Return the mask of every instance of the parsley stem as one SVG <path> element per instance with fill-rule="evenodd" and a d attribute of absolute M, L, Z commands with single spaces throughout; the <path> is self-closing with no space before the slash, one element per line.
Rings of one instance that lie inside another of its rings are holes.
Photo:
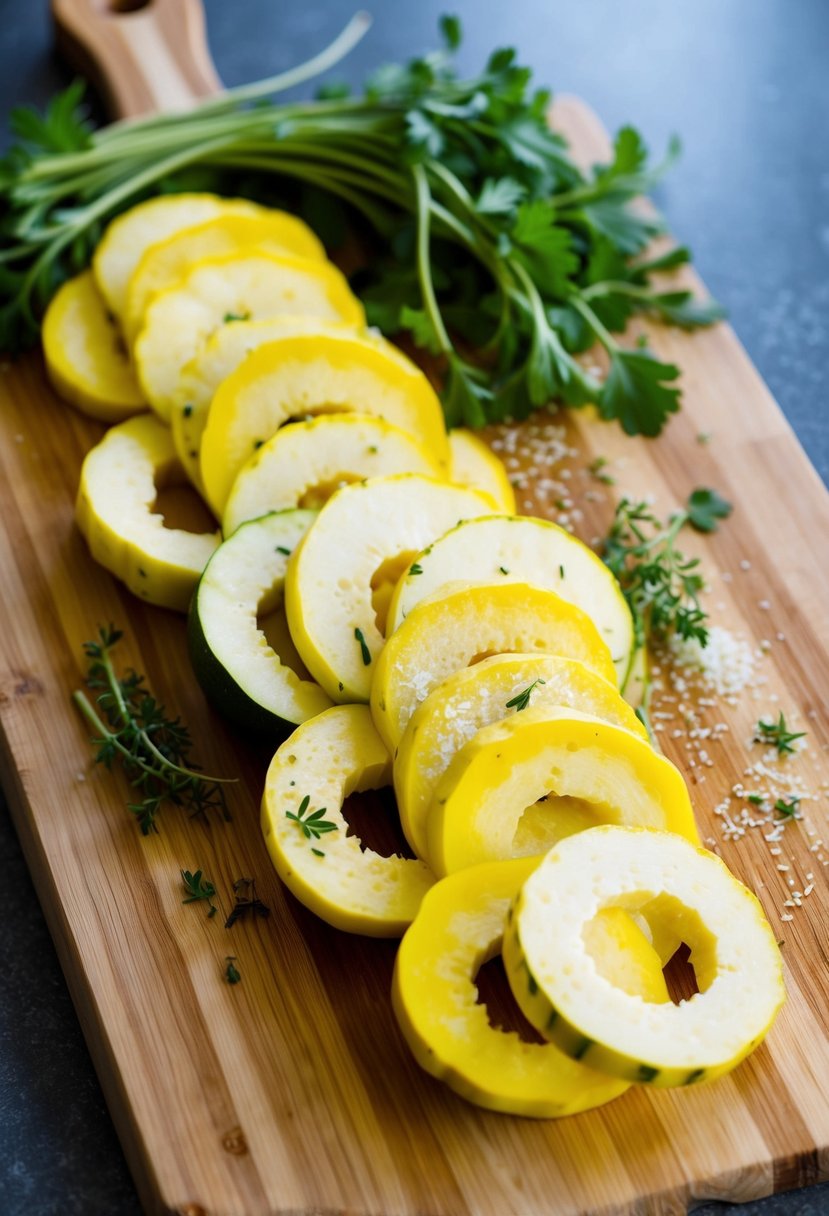
<path fill-rule="evenodd" d="M 611 334 L 599 319 L 590 306 L 586 303 L 583 292 L 574 294 L 568 299 L 572 306 L 581 314 L 603 346 L 611 355 L 619 350 L 619 345 Z"/>
<path fill-rule="evenodd" d="M 425 172 L 421 164 L 416 164 L 412 168 L 417 200 L 417 263 L 418 275 L 424 307 L 432 325 L 440 351 L 445 354 L 450 354 L 454 349 L 444 325 L 442 316 L 435 295 L 431 272 L 430 249 L 430 225 L 431 195 Z"/>

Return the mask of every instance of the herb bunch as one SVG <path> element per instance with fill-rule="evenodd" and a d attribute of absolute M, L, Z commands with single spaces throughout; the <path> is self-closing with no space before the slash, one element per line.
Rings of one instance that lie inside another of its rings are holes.
<path fill-rule="evenodd" d="M 84 651 L 90 662 L 86 680 L 89 689 L 96 693 L 94 706 L 83 691 L 75 691 L 73 700 L 95 732 L 93 742 L 97 749 L 95 761 L 111 769 L 115 761 L 120 760 L 130 784 L 137 794 L 137 801 L 127 804 L 144 835 L 157 830 L 156 816 L 163 803 L 168 802 L 183 808 L 191 817 L 217 812 L 229 820 L 222 779 L 204 775 L 190 760 L 191 737 L 179 718 L 169 718 L 165 709 L 146 688 L 144 678 L 131 669 L 121 678 L 116 674 L 110 653 L 124 635 L 111 625 L 99 629 L 98 640 L 85 643 Z"/>
<path fill-rule="evenodd" d="M 530 70 L 517 64 L 513 49 L 496 50 L 478 75 L 461 80 L 452 62 L 462 34 L 456 17 L 442 18 L 443 50 L 374 72 L 360 97 L 330 86 L 315 101 L 278 104 L 270 98 L 334 65 L 363 34 L 368 20 L 358 14 L 329 49 L 294 70 L 206 101 L 187 114 L 155 115 L 93 131 L 82 114 L 82 87 L 75 85 L 53 101 L 43 117 L 21 108 L 11 118 L 17 143 L 0 167 L 0 288 L 7 301 L 0 311 L 0 349 L 15 349 L 35 339 L 44 307 L 62 279 L 86 266 L 106 221 L 148 194 L 197 186 L 273 200 L 273 175 L 297 183 L 319 229 L 356 214 L 373 229 L 377 255 L 359 283 L 370 321 L 389 335 L 407 330 L 416 345 L 442 358 L 445 370 L 444 407 L 449 423 L 476 426 L 507 417 L 520 418 L 553 400 L 575 407 L 594 401 L 605 419 L 618 419 L 627 433 L 655 435 L 679 406 L 678 367 L 660 361 L 646 348 L 624 349 L 617 340 L 633 313 L 646 313 L 687 328 L 709 324 L 723 314 L 715 303 L 696 301 L 687 290 L 659 290 L 650 279 L 690 260 L 684 246 L 650 259 L 643 251 L 663 221 L 632 206 L 634 199 L 652 188 L 677 153 L 673 142 L 663 165 L 652 167 L 640 135 L 630 126 L 619 131 L 610 161 L 583 172 L 547 122 L 550 93 L 532 88 Z M 603 381 L 587 371 L 574 357 L 598 341 L 609 356 L 609 372 Z"/>

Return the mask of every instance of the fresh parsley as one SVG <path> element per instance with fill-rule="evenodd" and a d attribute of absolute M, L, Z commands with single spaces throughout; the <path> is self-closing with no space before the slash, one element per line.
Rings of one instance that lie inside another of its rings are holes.
<path fill-rule="evenodd" d="M 528 708 L 530 701 L 530 697 L 534 689 L 539 685 L 544 685 L 546 682 L 543 678 L 539 677 L 523 690 L 510 699 L 506 704 L 507 709 L 514 708 L 516 712 L 520 712 Z"/>
<path fill-rule="evenodd" d="M 797 750 L 793 745 L 797 740 L 806 737 L 806 731 L 794 732 L 789 731 L 785 719 L 784 713 L 781 711 L 776 722 L 761 718 L 756 724 L 754 740 L 772 746 L 776 749 L 779 756 L 794 754 Z"/>
<path fill-rule="evenodd" d="M 328 86 L 315 101 L 276 102 L 274 96 L 330 68 L 359 41 L 369 23 L 358 13 L 331 46 L 307 63 L 273 78 L 224 92 L 185 113 L 153 115 L 94 131 L 85 118 L 82 86 L 75 84 L 51 103 L 44 115 L 20 108 L 12 116 L 13 147 L 0 165 L 1 281 L 6 302 L 0 309 L 0 348 L 12 351 L 36 339 L 44 309 L 60 283 L 87 265 L 107 221 L 151 193 L 191 189 L 196 174 L 202 188 L 272 199 L 275 185 L 289 205 L 301 204 L 308 219 L 329 242 L 342 240 L 347 217 L 368 225 L 377 238 L 370 262 L 356 277 L 371 322 L 389 334 L 407 330 L 416 345 L 442 357 L 445 367 L 444 409 L 450 423 L 478 426 L 555 402 L 577 407 L 593 401 L 603 418 L 618 420 L 627 432 L 656 435 L 679 404 L 678 369 L 643 347 L 627 350 L 617 339 L 635 313 L 687 328 L 710 324 L 723 314 L 715 303 L 653 285 L 652 277 L 684 265 L 691 256 L 683 246 L 649 258 L 645 246 L 663 227 L 662 219 L 633 205 L 659 181 L 679 151 L 674 140 L 662 165 L 652 165 L 640 135 L 631 126 L 620 129 L 607 162 L 585 170 L 578 167 L 562 137 L 548 127 L 549 91 L 536 88 L 512 49 L 496 49 L 481 70 L 462 80 L 452 61 L 463 36 L 458 18 L 446 15 L 440 23 L 444 49 L 373 72 L 361 97 Z M 610 357 L 605 380 L 583 369 L 576 356 L 598 341 Z"/>
<path fill-rule="evenodd" d="M 239 971 L 235 965 L 236 960 L 235 956 L 226 956 L 225 961 L 225 979 L 230 985 L 234 985 L 240 982 L 242 977 Z"/>
<path fill-rule="evenodd" d="M 98 640 L 84 643 L 84 651 L 90 662 L 86 679 L 87 687 L 96 694 L 94 707 L 85 693 L 77 689 L 72 699 L 95 732 L 93 742 L 97 748 L 95 760 L 110 770 L 116 760 L 120 760 L 132 788 L 137 791 L 138 800 L 127 804 L 144 835 L 157 830 L 156 816 L 163 803 L 168 802 L 185 809 L 191 817 L 217 812 L 226 820 L 230 818 L 223 787 L 227 779 L 207 776 L 197 769 L 190 758 L 191 740 L 189 732 L 178 717 L 170 719 L 165 709 L 146 688 L 144 677 L 131 670 L 119 679 L 113 666 L 111 652 L 124 635 L 111 625 L 99 629 Z"/>
<path fill-rule="evenodd" d="M 306 794 L 300 803 L 297 812 L 285 811 L 286 817 L 298 825 L 307 840 L 319 840 L 322 835 L 338 830 L 338 825 L 334 822 L 323 819 L 326 810 L 325 806 L 310 812 L 310 795 Z M 320 851 L 312 846 L 312 851 L 318 855 L 322 855 Z"/>
<path fill-rule="evenodd" d="M 202 901 L 206 901 L 209 909 L 208 918 L 214 917 L 219 909 L 211 901 L 216 893 L 216 889 L 213 883 L 203 877 L 202 869 L 192 872 L 185 870 L 180 870 L 181 877 L 187 896 L 182 902 L 186 904 Z"/>

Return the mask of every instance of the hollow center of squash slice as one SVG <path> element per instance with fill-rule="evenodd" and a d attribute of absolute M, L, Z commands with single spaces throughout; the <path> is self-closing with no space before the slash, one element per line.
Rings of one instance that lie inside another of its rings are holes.
<path fill-rule="evenodd" d="M 481 965 L 474 979 L 474 983 L 477 990 L 477 1003 L 485 1007 L 489 1024 L 496 1030 L 515 1033 L 525 1043 L 542 1044 L 546 1041 L 525 1018 L 511 992 L 500 953 Z"/>
<path fill-rule="evenodd" d="M 412 563 L 417 554 L 415 550 L 408 550 L 386 559 L 377 567 L 370 581 L 372 606 L 375 613 L 375 624 L 380 633 L 385 637 L 389 606 L 396 584 Z"/>
<path fill-rule="evenodd" d="M 400 822 L 393 790 L 388 786 L 377 790 L 368 790 L 355 793 L 346 798 L 342 808 L 342 815 L 348 825 L 347 835 L 358 839 L 362 851 L 368 849 L 382 857 L 400 856 L 411 860 L 415 856 L 404 836 Z"/>
<path fill-rule="evenodd" d="M 268 643 L 280 660 L 281 665 L 295 673 L 299 679 L 309 682 L 312 678 L 302 662 L 292 640 L 283 605 L 281 603 L 275 607 L 267 603 L 261 606 L 257 618 L 257 626 L 264 635 Z"/>
<path fill-rule="evenodd" d="M 157 494 L 151 510 L 153 514 L 161 515 L 164 528 L 175 530 L 181 530 L 197 534 L 210 533 L 216 531 L 216 521 L 204 502 L 192 486 L 188 484 L 165 484 L 157 486 Z"/>
<path fill-rule="evenodd" d="M 512 856 L 533 856 L 549 851 L 559 840 L 605 822 L 596 808 L 584 800 L 566 795 L 560 796 L 552 791 L 524 810 L 518 822 L 513 840 Z"/>
<path fill-rule="evenodd" d="M 299 508 L 317 510 L 322 508 L 328 500 L 336 491 L 345 486 L 363 480 L 359 475 L 341 471 L 331 478 L 320 482 L 306 489 L 299 499 L 297 504 Z"/>

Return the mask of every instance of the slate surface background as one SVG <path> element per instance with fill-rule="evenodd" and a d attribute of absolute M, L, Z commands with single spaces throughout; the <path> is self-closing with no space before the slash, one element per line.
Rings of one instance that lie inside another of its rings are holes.
<path fill-rule="evenodd" d="M 585 97 L 611 130 L 630 120 L 656 150 L 674 130 L 682 135 L 685 155 L 656 195 L 676 237 L 691 244 L 704 281 L 730 311 L 731 321 L 822 476 L 829 483 L 829 151 L 829 6 L 822 0 L 625 0 L 512 0 L 507 5 L 490 0 L 375 0 L 370 35 L 335 75 L 357 85 L 377 63 L 406 57 L 434 46 L 437 18 L 443 10 L 457 12 L 465 23 L 461 67 L 472 70 L 496 45 L 514 44 L 541 82 Z M 137 1216 L 140 1211 L 8 814 L 0 805 L 0 1214 L 13 1216 Z M 306 58 L 331 38 L 356 7 L 354 0 L 305 0 L 298 5 L 262 0 L 206 0 L 211 47 L 221 76 L 228 85 L 260 77 Z M 69 78 L 52 53 L 46 0 L 0 0 L 0 114 L 4 119 L 13 103 L 43 102 Z M 731 1210 L 738 1216 L 821 1216 L 829 1211 L 829 1184 L 738 1207 L 713 1203 L 700 1210 L 708 1216 Z"/>

